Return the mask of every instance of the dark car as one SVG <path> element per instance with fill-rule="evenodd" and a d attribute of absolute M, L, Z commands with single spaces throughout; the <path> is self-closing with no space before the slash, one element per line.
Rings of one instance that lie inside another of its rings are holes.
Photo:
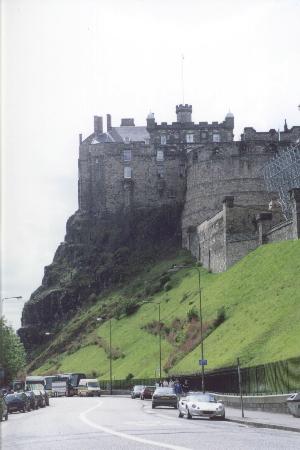
<path fill-rule="evenodd" d="M 132 399 L 139 398 L 140 398 L 142 390 L 143 390 L 145 386 L 141 385 L 135 385 L 132 390 L 131 393 L 131 397 Z"/>
<path fill-rule="evenodd" d="M 36 396 L 38 399 L 38 406 L 41 407 L 49 406 L 49 397 L 42 384 L 29 384 L 31 385 L 27 385 L 27 390 L 32 391 L 33 391 Z"/>
<path fill-rule="evenodd" d="M 178 407 L 178 399 L 176 394 L 174 388 L 166 387 L 158 387 L 153 394 L 152 401 L 152 408 L 154 408 L 157 406 L 167 406 L 174 407 L 176 410 Z"/>
<path fill-rule="evenodd" d="M 24 413 L 30 410 L 29 400 L 28 399 L 24 393 L 13 393 L 15 394 L 10 394 L 6 395 L 5 399 L 6 405 L 7 403 L 8 412 L 11 413 L 15 411 L 20 411 Z"/>
<path fill-rule="evenodd" d="M 38 399 L 36 395 L 35 395 L 33 391 L 25 391 L 25 394 L 29 400 L 30 404 L 30 409 L 34 410 L 39 408 Z"/>
<path fill-rule="evenodd" d="M 8 408 L 5 400 L 1 395 L 0 397 L 0 421 L 3 421 L 3 419 L 8 420 Z"/>
<path fill-rule="evenodd" d="M 140 397 L 142 400 L 147 399 L 151 399 L 154 392 L 156 388 L 155 386 L 145 386 L 142 390 L 140 396 Z"/>
<path fill-rule="evenodd" d="M 29 392 L 33 392 L 35 396 L 37 403 L 37 408 L 41 408 L 46 406 L 45 400 L 43 394 L 42 396 L 42 392 L 38 389 L 33 389 L 34 386 L 31 387 L 33 388 L 29 390 Z"/>

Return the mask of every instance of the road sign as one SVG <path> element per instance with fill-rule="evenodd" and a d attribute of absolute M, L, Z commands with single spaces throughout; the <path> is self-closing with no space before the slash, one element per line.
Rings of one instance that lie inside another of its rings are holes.
<path fill-rule="evenodd" d="M 205 359 L 202 360 L 201 358 L 199 361 L 199 365 L 202 366 L 208 365 L 207 364 L 207 360 Z"/>

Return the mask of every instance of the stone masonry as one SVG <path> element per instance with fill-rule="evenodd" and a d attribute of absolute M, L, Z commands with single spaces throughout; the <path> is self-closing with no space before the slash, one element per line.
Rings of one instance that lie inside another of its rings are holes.
<path fill-rule="evenodd" d="M 300 125 L 288 129 L 286 122 L 283 131 L 258 132 L 250 127 L 245 128 L 240 141 L 234 141 L 234 116 L 230 111 L 222 123 L 192 122 L 192 105 L 176 105 L 177 120 L 171 124 L 164 122 L 157 124 L 153 113 L 149 113 L 145 126 L 135 126 L 134 118 L 123 118 L 120 126 L 113 126 L 111 115 L 107 115 L 106 133 L 103 129 L 103 117 L 94 116 L 94 132 L 83 141 L 80 134 L 78 195 L 79 199 L 79 212 L 92 216 L 107 217 L 136 208 L 152 208 L 167 205 L 182 205 L 182 245 L 190 250 L 205 266 L 213 271 L 223 271 L 259 245 L 281 237 L 299 238 L 300 204 L 298 191 L 294 190 L 291 194 L 295 206 L 292 225 L 286 224 L 280 209 L 268 211 L 269 202 L 275 196 L 267 192 L 262 176 L 262 169 L 267 162 L 300 137 Z"/>

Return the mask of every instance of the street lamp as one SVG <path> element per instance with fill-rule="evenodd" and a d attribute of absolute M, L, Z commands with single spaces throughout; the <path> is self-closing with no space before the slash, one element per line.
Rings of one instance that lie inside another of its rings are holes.
<path fill-rule="evenodd" d="M 110 364 L 109 368 L 110 374 L 110 395 L 112 395 L 112 332 L 111 319 L 109 319 L 109 356 Z M 97 321 L 101 322 L 105 320 L 105 317 L 99 317 L 98 316 Z"/>
<path fill-rule="evenodd" d="M 158 305 L 158 313 L 159 331 L 159 379 L 161 383 L 162 373 L 162 357 L 161 338 L 161 317 L 160 302 L 147 301 L 143 301 L 141 304 L 151 303 L 157 305 Z"/>
<path fill-rule="evenodd" d="M 202 307 L 202 298 L 201 291 L 202 293 L 201 284 L 201 275 L 200 268 L 196 266 L 182 265 L 174 265 L 170 270 L 169 268 L 169 272 L 175 272 L 181 269 L 188 269 L 186 268 L 197 270 L 198 274 L 198 282 L 199 304 L 199 311 L 200 327 L 201 349 L 201 377 L 202 391 L 204 394 L 205 390 L 204 369 L 204 353 L 203 332 Z"/>

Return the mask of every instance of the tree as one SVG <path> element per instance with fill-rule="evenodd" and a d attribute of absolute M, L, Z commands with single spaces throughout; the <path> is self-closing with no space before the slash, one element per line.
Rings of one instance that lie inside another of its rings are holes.
<path fill-rule="evenodd" d="M 2 316 L 0 319 L 0 366 L 4 371 L 4 381 L 8 382 L 15 378 L 20 371 L 24 370 L 26 362 L 26 356 L 24 347 L 19 338 L 10 326 L 7 325 L 5 320 Z"/>

